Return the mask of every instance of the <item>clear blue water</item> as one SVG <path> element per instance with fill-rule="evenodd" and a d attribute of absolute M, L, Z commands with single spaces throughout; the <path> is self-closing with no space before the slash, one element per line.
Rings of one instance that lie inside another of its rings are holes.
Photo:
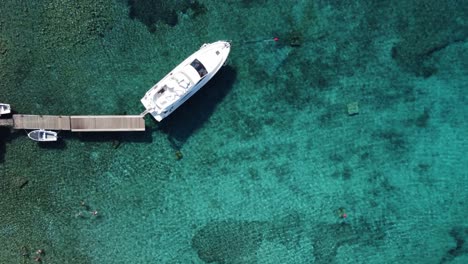
<path fill-rule="evenodd" d="M 204 43 L 231 39 L 232 48 L 228 64 L 207 85 L 161 124 L 146 116 L 147 132 L 125 133 L 60 133 L 61 141 L 55 144 L 38 144 L 29 140 L 24 132 L 0 128 L 0 263 L 33 263 L 37 249 L 43 249 L 42 263 L 441 263 L 468 263 L 467 189 L 468 147 L 468 45 L 468 6 L 462 1 L 351 1 L 299 1 L 239 0 L 218 1 L 80 0 L 21 1 L 7 0 L 0 4 L 0 102 L 9 103 L 17 113 L 69 115 L 100 114 L 140 114 L 144 109 L 139 100 L 150 87 Z M 347 104 L 358 102 L 359 114 L 348 115 Z"/>

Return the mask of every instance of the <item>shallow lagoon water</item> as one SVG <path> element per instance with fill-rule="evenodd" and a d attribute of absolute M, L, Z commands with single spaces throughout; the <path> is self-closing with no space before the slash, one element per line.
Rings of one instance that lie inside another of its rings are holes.
<path fill-rule="evenodd" d="M 139 114 L 144 110 L 139 100 L 149 88 L 180 62 L 206 42 L 232 40 L 232 48 L 228 64 L 208 84 L 168 118 L 159 123 L 146 116 L 146 132 L 124 133 L 60 133 L 61 141 L 54 144 L 38 144 L 29 140 L 24 131 L 0 130 L 0 263 L 32 263 L 38 249 L 44 249 L 43 263 L 466 263 L 468 259 L 467 191 L 468 145 L 467 62 L 468 8 L 460 0 L 442 4 L 438 1 L 397 1 L 392 3 L 321 1 L 131 1 L 51 0 L 46 3 L 7 0 L 0 3 L 0 102 L 9 103 L 17 113 L 75 115 L 98 114 Z M 346 105 L 358 101 L 359 114 L 349 116 Z"/>

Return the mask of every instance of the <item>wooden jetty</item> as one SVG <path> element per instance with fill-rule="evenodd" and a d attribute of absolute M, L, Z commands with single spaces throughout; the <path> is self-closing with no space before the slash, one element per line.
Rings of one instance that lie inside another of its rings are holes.
<path fill-rule="evenodd" d="M 39 115 L 30 115 L 14 114 L 12 120 L 13 118 L 13 129 L 35 129 L 58 130 L 70 130 L 70 117 L 68 116 Z"/>
<path fill-rule="evenodd" d="M 0 127 L 13 127 L 13 119 L 0 119 Z"/>
<path fill-rule="evenodd" d="M 11 119 L 0 119 L 0 126 L 8 126 L 14 129 L 35 129 L 58 130 L 68 130 L 72 132 L 92 132 L 115 131 L 145 131 L 144 115 L 107 115 L 73 116 L 36 115 L 30 115 L 14 114 Z"/>
<path fill-rule="evenodd" d="M 71 126 L 71 132 L 88 132 L 111 131 L 145 131 L 145 124 L 143 116 L 135 115 L 125 115 L 119 116 L 70 116 Z"/>

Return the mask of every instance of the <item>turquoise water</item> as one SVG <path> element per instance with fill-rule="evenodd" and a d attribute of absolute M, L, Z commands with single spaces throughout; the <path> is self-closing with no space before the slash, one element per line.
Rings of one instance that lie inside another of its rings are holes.
<path fill-rule="evenodd" d="M 468 157 L 468 85 L 468 6 L 461 1 L 351 1 L 309 1 L 229 0 L 225 1 L 71 0 L 30 1 L 6 0 L 0 4 L 0 102 L 9 103 L 17 113 L 65 115 L 104 114 L 140 114 L 144 109 L 139 100 L 150 87 L 204 43 L 231 39 L 232 47 L 229 62 L 207 85 L 161 124 L 146 116 L 146 132 L 124 133 L 60 133 L 61 141 L 53 144 L 38 144 L 29 140 L 24 132 L 0 128 L 0 263 L 34 263 L 36 249 L 43 249 L 42 263 L 427 263 L 468 263 L 468 185 L 467 181 Z M 348 115 L 347 104 L 358 102 L 359 114 Z"/>

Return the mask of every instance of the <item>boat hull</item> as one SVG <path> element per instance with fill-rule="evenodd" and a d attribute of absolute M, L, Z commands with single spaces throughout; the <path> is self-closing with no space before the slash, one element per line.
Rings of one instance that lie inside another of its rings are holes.
<path fill-rule="evenodd" d="M 41 129 L 39 130 L 35 130 L 28 133 L 28 137 L 33 140 L 35 141 L 42 142 L 50 142 L 57 141 L 57 133 L 55 132 Z"/>
<path fill-rule="evenodd" d="M 0 103 L 0 115 L 9 114 L 11 113 L 11 106 L 8 104 L 6 104 Z"/>
<path fill-rule="evenodd" d="M 230 43 L 225 41 L 220 41 L 209 44 L 204 44 L 201 48 L 186 59 L 175 68 L 161 80 L 150 89 L 141 100 L 146 109 L 146 112 L 151 114 L 158 122 L 162 120 L 173 112 L 206 84 L 219 70 L 225 63 L 230 51 Z"/>

